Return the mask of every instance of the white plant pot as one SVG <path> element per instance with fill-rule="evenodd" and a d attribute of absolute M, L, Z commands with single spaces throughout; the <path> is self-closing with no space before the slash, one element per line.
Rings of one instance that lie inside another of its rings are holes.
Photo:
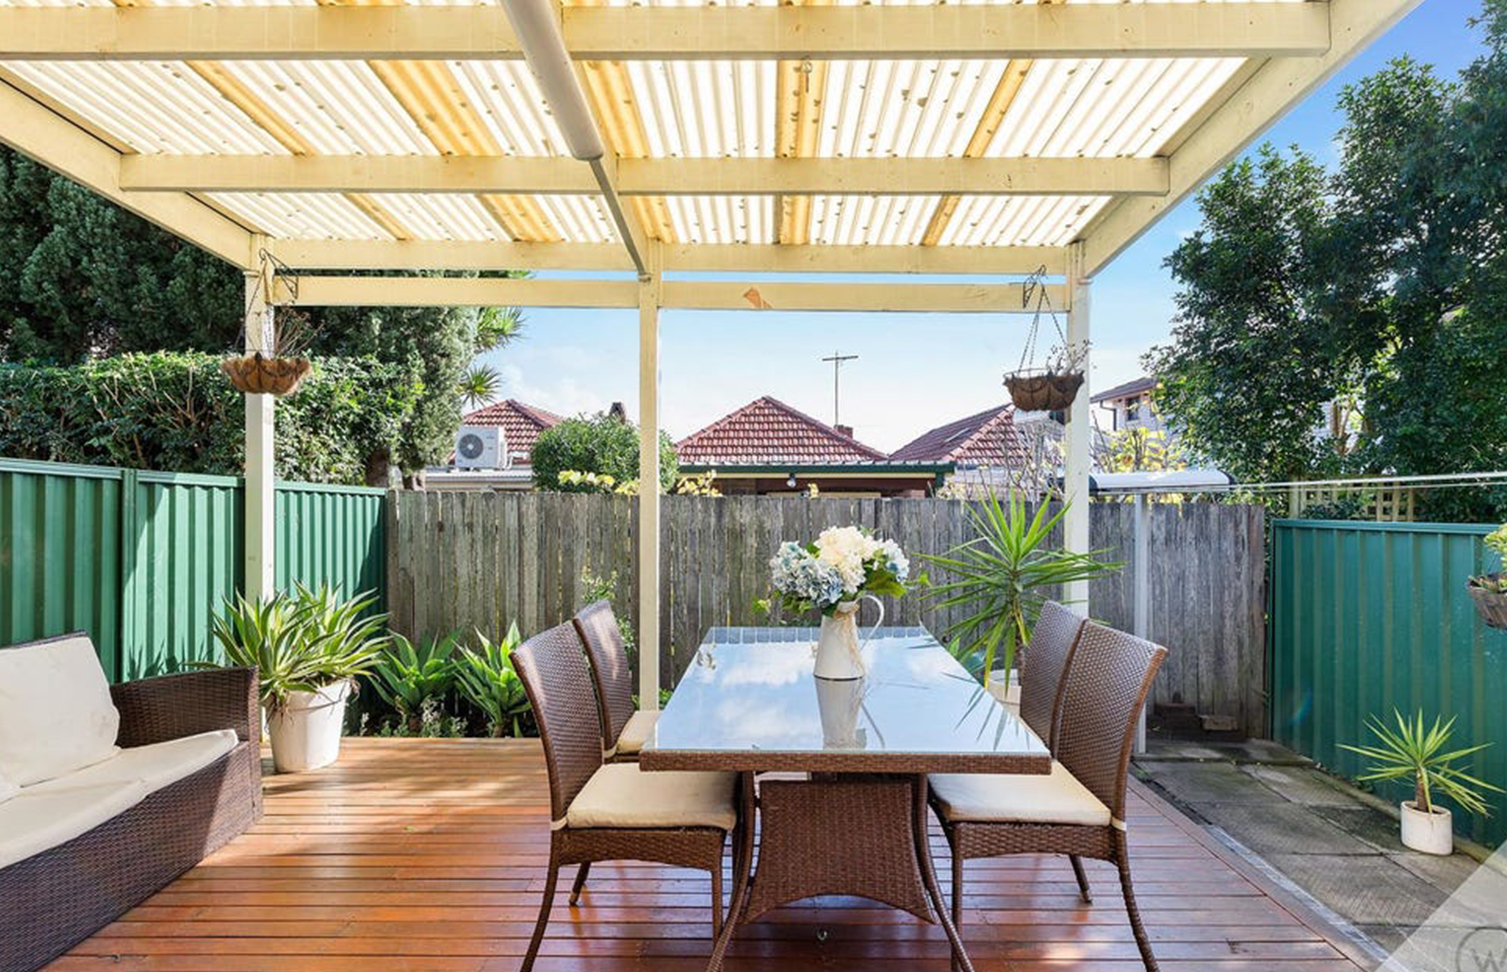
<path fill-rule="evenodd" d="M 1426 813 L 1417 809 L 1414 801 L 1405 801 L 1400 804 L 1401 824 L 1401 841 L 1407 848 L 1434 855 L 1447 856 L 1453 853 L 1452 813 L 1448 810 L 1436 807 L 1432 813 Z"/>
<path fill-rule="evenodd" d="M 338 758 L 347 702 L 352 692 L 352 683 L 348 680 L 322 687 L 316 692 L 293 691 L 289 693 L 283 706 L 265 713 L 275 769 L 280 773 L 308 771 L 330 765 Z"/>

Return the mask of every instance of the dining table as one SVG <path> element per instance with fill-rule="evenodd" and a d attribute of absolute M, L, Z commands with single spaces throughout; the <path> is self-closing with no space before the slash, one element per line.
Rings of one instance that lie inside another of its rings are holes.
<path fill-rule="evenodd" d="M 951 946 L 953 966 L 971 971 L 972 965 L 943 898 L 930 853 L 927 775 L 934 773 L 1049 774 L 1052 760 L 1046 743 L 976 679 L 923 627 L 878 627 L 862 647 L 863 677 L 833 681 L 813 676 L 816 627 L 712 627 L 672 693 L 640 755 L 641 771 L 726 771 L 740 774 L 741 810 L 751 825 L 740 828 L 733 851 L 734 885 L 727 918 L 715 942 L 707 969 L 718 970 L 738 927 L 781 905 L 820 895 L 852 895 L 870 899 L 941 925 Z M 758 822 L 757 866 L 754 861 L 754 813 Z"/>

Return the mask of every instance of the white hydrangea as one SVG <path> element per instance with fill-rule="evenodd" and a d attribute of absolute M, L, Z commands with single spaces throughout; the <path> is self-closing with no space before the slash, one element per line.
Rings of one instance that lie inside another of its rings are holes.
<path fill-rule="evenodd" d="M 831 527 L 823 531 L 814 544 L 806 545 L 794 542 L 784 542 L 769 562 L 774 590 L 789 600 L 809 603 L 824 610 L 843 601 L 849 601 L 869 591 L 870 573 L 886 571 L 903 583 L 909 574 L 909 561 L 897 544 L 889 540 L 879 540 L 858 527 Z"/>

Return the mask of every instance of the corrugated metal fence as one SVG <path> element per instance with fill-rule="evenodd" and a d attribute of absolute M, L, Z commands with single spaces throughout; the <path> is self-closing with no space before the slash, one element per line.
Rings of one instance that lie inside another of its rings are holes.
<path fill-rule="evenodd" d="M 189 661 L 211 657 L 210 619 L 225 597 L 233 595 L 242 582 L 242 487 L 239 478 L 178 474 L 0 459 L 0 645 L 82 629 L 91 633 L 111 678 L 126 679 L 179 670 Z M 349 592 L 370 589 L 385 594 L 383 490 L 279 482 L 277 504 L 278 585 L 331 583 Z"/>
<path fill-rule="evenodd" d="M 1272 723 L 1274 738 L 1351 778 L 1363 771 L 1364 760 L 1339 747 L 1371 741 L 1364 721 L 1373 714 L 1391 721 L 1393 709 L 1457 717 L 1455 742 L 1462 746 L 1488 741 L 1492 746 L 1473 758 L 1472 774 L 1500 786 L 1507 786 L 1507 634 L 1481 624 L 1466 590 L 1467 577 L 1495 568 L 1480 541 L 1492 526 L 1278 520 L 1273 524 L 1271 637 L 1272 653 Z M 1496 811 L 1490 820 L 1457 820 L 1457 829 L 1492 847 L 1507 838 L 1507 800 L 1493 794 Z M 1385 795 L 1400 799 L 1410 795 L 1398 787 Z"/>

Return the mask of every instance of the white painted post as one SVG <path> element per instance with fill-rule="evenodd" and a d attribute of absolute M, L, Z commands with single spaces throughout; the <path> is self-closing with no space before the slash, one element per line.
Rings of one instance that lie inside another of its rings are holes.
<path fill-rule="evenodd" d="M 274 472 L 275 396 L 248 394 L 245 398 L 245 422 L 244 595 L 249 600 L 266 600 L 275 594 L 275 491 Z M 268 302 L 271 281 L 270 270 L 265 278 L 260 271 L 248 271 L 245 276 L 246 297 L 245 348 L 247 353 L 274 351 L 273 309 Z"/>
<path fill-rule="evenodd" d="M 659 386 L 660 382 L 658 314 L 661 295 L 661 278 L 658 271 L 642 276 L 639 285 L 639 409 L 640 443 L 638 513 L 639 543 L 638 569 L 640 589 L 638 611 L 639 704 L 642 710 L 657 710 L 659 706 L 660 671 L 660 517 Z"/>
<path fill-rule="evenodd" d="M 1138 638 L 1149 639 L 1149 551 L 1150 511 L 1147 494 L 1138 493 L 1135 497 L 1135 517 L 1133 559 L 1133 632 Z M 1146 752 L 1146 711 L 1144 707 L 1140 714 L 1136 740 L 1136 753 Z"/>
<path fill-rule="evenodd" d="M 1064 520 L 1065 548 L 1071 551 L 1085 553 L 1090 549 L 1089 508 L 1091 360 L 1084 360 L 1085 380 L 1070 408 L 1067 422 L 1064 485 L 1065 500 L 1070 504 Z M 1084 245 L 1076 242 L 1069 248 L 1067 281 L 1070 305 L 1066 340 L 1073 345 L 1090 340 L 1090 281 L 1083 273 Z M 1087 617 L 1089 611 L 1087 582 L 1077 582 L 1067 585 L 1065 596 L 1075 611 Z"/>

